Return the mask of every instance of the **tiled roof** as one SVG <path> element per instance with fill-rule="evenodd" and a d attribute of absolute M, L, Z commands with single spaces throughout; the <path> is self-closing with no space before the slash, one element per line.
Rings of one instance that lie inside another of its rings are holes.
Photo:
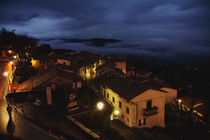
<path fill-rule="evenodd" d="M 149 89 L 154 89 L 159 90 L 163 85 L 159 83 L 156 81 L 151 80 L 147 82 L 140 84 L 133 84 L 127 80 L 123 78 L 117 77 L 111 77 L 109 78 L 102 76 L 97 78 L 96 79 L 92 81 L 99 86 L 104 86 L 109 88 L 120 96 L 129 101 L 135 97 Z"/>

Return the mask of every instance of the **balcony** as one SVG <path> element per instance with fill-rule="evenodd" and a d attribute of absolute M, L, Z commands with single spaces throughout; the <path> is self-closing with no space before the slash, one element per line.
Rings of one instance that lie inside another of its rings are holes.
<path fill-rule="evenodd" d="M 143 109 L 143 115 L 145 116 L 149 116 L 154 115 L 158 113 L 158 107 L 155 106 L 150 109 Z"/>

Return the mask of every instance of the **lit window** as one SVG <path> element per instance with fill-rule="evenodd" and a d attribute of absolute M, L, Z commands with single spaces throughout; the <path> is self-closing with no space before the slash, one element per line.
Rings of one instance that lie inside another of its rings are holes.
<path fill-rule="evenodd" d="M 139 126 L 140 126 L 146 123 L 145 117 L 144 120 L 142 119 L 139 120 Z M 145 121 L 145 122 L 144 123 L 144 121 Z"/>
<path fill-rule="evenodd" d="M 113 96 L 112 101 L 115 102 L 115 98 Z"/>
<path fill-rule="evenodd" d="M 128 115 L 129 113 L 129 107 L 126 107 L 126 111 Z"/>
<path fill-rule="evenodd" d="M 120 100 L 119 103 L 119 107 L 122 108 L 122 104 Z"/>

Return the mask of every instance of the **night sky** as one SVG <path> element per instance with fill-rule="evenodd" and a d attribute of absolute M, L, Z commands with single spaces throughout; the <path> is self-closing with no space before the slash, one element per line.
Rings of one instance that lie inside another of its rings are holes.
<path fill-rule="evenodd" d="M 79 50 L 91 50 L 94 52 L 113 52 L 135 54 L 139 55 L 142 54 L 162 56 L 172 56 L 180 54 L 201 55 L 209 55 L 210 49 L 210 0 L 56 0 L 58 1 L 50 0 L 0 0 L 0 28 L 5 28 L 9 30 L 15 29 L 17 34 L 26 34 L 38 38 L 42 40 L 47 39 L 57 39 L 55 40 L 47 41 L 55 48 L 69 48 Z M 59 40 L 62 38 L 95 38 L 113 38 L 122 40 L 123 43 L 112 45 L 108 45 L 102 48 L 93 47 L 82 44 L 69 43 Z"/>

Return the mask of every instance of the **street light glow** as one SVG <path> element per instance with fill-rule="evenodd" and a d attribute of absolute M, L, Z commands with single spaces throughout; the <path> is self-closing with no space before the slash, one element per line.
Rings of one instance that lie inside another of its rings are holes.
<path fill-rule="evenodd" d="M 12 50 L 9 50 L 8 53 L 11 54 L 12 52 Z"/>
<path fill-rule="evenodd" d="M 102 110 L 104 106 L 103 102 L 98 102 L 97 107 L 99 110 Z"/>
<path fill-rule="evenodd" d="M 3 75 L 7 77 L 8 76 L 8 72 L 4 72 Z"/>
<path fill-rule="evenodd" d="M 14 55 L 13 58 L 16 59 L 17 57 L 18 56 Z"/>
<path fill-rule="evenodd" d="M 13 62 L 11 61 L 8 63 L 13 64 Z"/>
<path fill-rule="evenodd" d="M 183 101 L 180 99 L 178 99 L 178 102 L 181 103 Z"/>
<path fill-rule="evenodd" d="M 119 110 L 115 110 L 114 113 L 115 115 L 119 115 L 120 111 L 119 113 Z"/>

